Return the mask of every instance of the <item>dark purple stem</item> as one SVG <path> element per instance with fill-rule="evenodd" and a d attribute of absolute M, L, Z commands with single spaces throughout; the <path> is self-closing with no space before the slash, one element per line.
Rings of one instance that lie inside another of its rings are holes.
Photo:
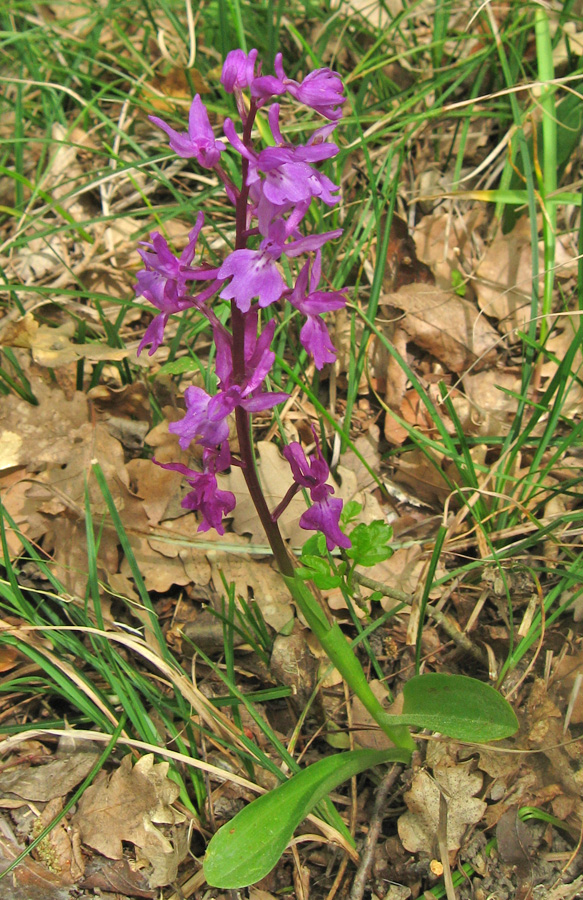
<path fill-rule="evenodd" d="M 256 509 L 279 568 L 283 575 L 293 577 L 294 569 L 276 521 L 273 520 L 262 491 L 257 474 L 252 446 L 250 416 L 242 407 L 236 407 L 235 414 L 242 471 L 253 503 Z M 243 383 L 245 376 L 244 340 L 245 332 L 245 314 L 241 312 L 233 299 L 231 303 L 231 319 L 233 342 L 233 379 L 235 383 Z M 247 207 L 249 190 L 247 185 L 248 161 L 243 156 L 241 186 L 236 205 L 236 230 L 235 249 L 245 249 L 249 234 L 247 228 Z M 250 143 L 251 132 L 258 108 L 252 100 L 245 124 L 242 141 L 247 147 Z"/>

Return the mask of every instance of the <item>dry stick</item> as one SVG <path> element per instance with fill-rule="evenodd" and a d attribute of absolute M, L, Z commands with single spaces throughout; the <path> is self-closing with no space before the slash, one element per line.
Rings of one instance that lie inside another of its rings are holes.
<path fill-rule="evenodd" d="M 363 895 L 373 862 L 374 853 L 381 831 L 386 800 L 389 792 L 403 770 L 402 766 L 393 765 L 385 775 L 382 780 L 377 791 L 371 822 L 360 864 L 354 879 L 350 895 L 350 900 L 362 900 Z"/>
<path fill-rule="evenodd" d="M 487 654 L 474 644 L 465 633 L 459 631 L 452 619 L 431 605 L 426 605 L 426 611 L 445 632 L 450 639 L 462 650 L 468 653 L 481 664 L 489 669 Z M 363 586 L 379 592 L 386 596 L 405 604 L 411 606 L 413 601 L 412 596 L 359 573 L 355 572 L 352 577 L 357 582 Z"/>
<path fill-rule="evenodd" d="M 438 843 L 441 861 L 443 868 L 443 880 L 446 892 L 447 900 L 456 900 L 456 894 L 453 882 L 449 860 L 447 834 L 447 826 L 448 806 L 446 794 L 439 783 L 436 782 L 440 793 L 439 806 Z"/>

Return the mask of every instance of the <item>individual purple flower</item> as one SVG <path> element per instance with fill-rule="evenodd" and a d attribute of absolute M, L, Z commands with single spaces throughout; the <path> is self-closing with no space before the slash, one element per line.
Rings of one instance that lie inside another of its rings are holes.
<path fill-rule="evenodd" d="M 335 205 L 340 200 L 336 192 L 340 189 L 327 176 L 315 169 L 311 163 L 326 159 L 336 154 L 339 150 L 335 144 L 320 143 L 303 145 L 296 147 L 288 145 L 265 148 L 258 153 L 249 149 L 237 135 L 232 121 L 228 118 L 224 124 L 224 132 L 231 145 L 249 162 L 247 185 L 253 189 L 256 202 L 263 194 L 268 202 L 274 207 L 274 213 L 282 213 L 295 205 L 317 197 L 329 206 Z M 281 138 L 278 122 L 279 106 L 275 104 L 276 112 L 270 111 L 270 120 L 274 134 Z"/>
<path fill-rule="evenodd" d="M 193 440 L 204 448 L 212 450 L 227 441 L 229 434 L 228 416 L 239 406 L 251 413 L 267 410 L 288 399 L 289 395 L 283 392 L 264 392 L 259 390 L 267 372 L 266 365 L 267 359 L 264 353 L 262 365 L 249 373 L 243 384 L 234 384 L 212 396 L 208 395 L 202 388 L 191 386 L 185 390 L 186 414 L 181 421 L 170 423 L 169 431 L 178 435 L 181 448 L 186 450 Z"/>
<path fill-rule="evenodd" d="M 329 240 L 338 237 L 342 234 L 342 229 L 311 235 L 287 242 L 291 223 L 278 219 L 269 226 L 267 237 L 262 241 L 258 250 L 241 249 L 233 251 L 224 261 L 220 268 L 211 273 L 220 280 L 231 279 L 219 296 L 224 299 L 232 299 L 241 312 L 245 313 L 249 311 L 252 299 L 257 297 L 260 307 L 264 308 L 280 299 L 285 289 L 285 282 L 275 262 L 284 254 L 292 258 L 306 252 L 317 250 Z"/>
<path fill-rule="evenodd" d="M 316 456 L 308 460 L 299 442 L 293 442 L 284 448 L 283 454 L 290 464 L 294 481 L 301 486 L 309 489 L 313 505 L 302 514 L 299 523 L 303 529 L 320 531 L 325 535 L 328 551 L 337 546 L 347 549 L 351 546 L 351 541 L 340 530 L 339 521 L 343 506 L 342 499 L 330 497 L 335 491 L 327 482 L 329 475 L 329 468 L 321 452 L 318 440 L 314 434 L 316 441 Z"/>
<path fill-rule="evenodd" d="M 272 367 L 276 355 L 270 348 L 275 330 L 276 322 L 272 319 L 263 327 L 259 337 L 257 333 L 258 319 L 258 308 L 254 307 L 245 315 L 244 345 L 245 383 L 253 389 L 261 384 Z M 223 327 L 213 329 L 213 334 L 217 351 L 215 368 L 219 381 L 221 389 L 225 391 L 234 386 L 233 375 L 233 363 L 232 338 Z"/>
<path fill-rule="evenodd" d="M 153 354 L 162 342 L 165 328 L 170 315 L 180 312 L 208 299 L 218 288 L 220 283 L 216 282 L 195 299 L 187 297 L 187 282 L 201 273 L 189 268 L 194 257 L 196 243 L 204 221 L 204 215 L 200 211 L 194 228 L 190 232 L 187 245 L 179 258 L 172 253 L 165 238 L 158 232 L 151 233 L 151 243 L 143 242 L 143 248 L 138 251 L 146 267 L 137 273 L 137 282 L 134 286 L 137 297 L 143 296 L 159 310 L 160 314 L 152 320 L 138 348 L 138 356 L 147 344 L 152 344 L 149 355 Z M 202 277 L 213 277 L 206 274 L 202 269 Z"/>
<path fill-rule="evenodd" d="M 255 65 L 258 53 L 257 49 L 252 49 L 247 55 L 242 49 L 236 49 L 228 53 L 225 59 L 220 80 L 224 88 L 228 93 L 232 93 L 237 90 L 240 91 L 249 88 L 255 77 Z"/>
<path fill-rule="evenodd" d="M 194 386 L 189 386 L 185 392 L 185 400 L 187 409 L 185 417 L 181 421 L 169 423 L 169 431 L 179 435 L 179 443 L 182 449 L 187 449 L 193 440 L 203 447 L 213 449 L 228 440 L 229 434 L 228 416 L 234 409 L 236 405 L 233 398 L 227 398 L 225 392 L 220 392 L 212 397 L 201 388 Z"/>
<path fill-rule="evenodd" d="M 321 531 L 325 536 L 327 549 L 332 550 L 337 546 L 347 549 L 351 547 L 351 540 L 340 530 L 339 521 L 343 506 L 342 500 L 329 496 L 333 491 L 331 487 L 327 486 L 327 493 L 322 492 L 321 498 L 313 503 L 311 507 L 302 514 L 299 521 L 300 527 L 309 530 Z"/>
<path fill-rule="evenodd" d="M 316 440 L 317 456 L 311 460 L 307 459 L 304 451 L 299 442 L 292 442 L 283 449 L 283 454 L 289 463 L 294 481 L 301 486 L 310 489 L 317 488 L 326 484 L 329 476 L 329 468 L 321 453 L 319 445 Z"/>
<path fill-rule="evenodd" d="M 197 94 L 194 98 L 190 107 L 188 133 L 179 133 L 161 119 L 155 116 L 149 116 L 150 121 L 165 132 L 170 139 L 169 144 L 172 150 L 179 156 L 185 158 L 195 158 L 202 167 L 212 169 L 219 163 L 221 152 L 225 149 L 224 142 L 215 139 L 206 108 Z"/>
<path fill-rule="evenodd" d="M 278 220 L 270 231 L 269 236 L 262 241 L 258 250 L 240 249 L 229 254 L 217 272 L 217 278 L 224 279 L 231 277 L 230 281 L 220 293 L 222 299 L 232 299 L 241 312 L 248 313 L 253 297 L 258 297 L 260 307 L 265 307 L 280 299 L 285 288 L 285 283 L 276 263 L 284 251 L 284 244 L 286 236 L 284 223 Z"/>
<path fill-rule="evenodd" d="M 294 149 L 296 158 L 309 162 L 318 162 L 335 156 L 339 151 L 338 145 L 332 141 L 325 140 L 334 132 L 337 126 L 337 122 L 330 122 L 314 131 L 308 140 L 306 144 L 293 145 L 285 141 L 279 126 L 280 105 L 274 102 L 269 109 L 268 118 L 270 127 L 275 143 L 280 147 L 286 147 Z"/>
<path fill-rule="evenodd" d="M 278 300 L 284 291 L 285 283 L 275 263 L 275 258 L 266 248 L 256 251 L 241 249 L 233 252 L 226 258 L 219 270 L 219 278 L 225 278 L 232 276 L 231 282 L 221 291 L 220 297 L 224 299 L 233 299 L 237 307 L 244 313 L 248 312 L 253 298 L 258 297 L 260 306 L 265 307 Z"/>
<path fill-rule="evenodd" d="M 314 110 L 330 120 L 338 120 L 343 116 L 340 107 L 345 101 L 343 93 L 343 83 L 338 73 L 327 68 L 322 68 L 309 73 L 300 83 L 288 78 L 285 74 L 282 63 L 282 53 L 277 53 L 274 62 L 274 67 L 278 81 L 290 95 L 300 102 Z"/>
<path fill-rule="evenodd" d="M 227 444 L 224 444 L 219 452 L 211 452 L 205 451 L 203 455 L 203 472 L 197 472 L 180 463 L 161 463 L 154 460 L 156 464 L 163 468 L 179 472 L 186 477 L 187 481 L 193 489 L 184 498 L 181 504 L 183 508 L 200 512 L 202 520 L 198 528 L 198 532 L 205 532 L 214 527 L 220 535 L 224 534 L 224 528 L 222 522 L 224 516 L 228 516 L 235 508 L 236 500 L 233 492 L 219 490 L 216 478 L 216 472 L 225 470 L 231 462 Z"/>
<path fill-rule="evenodd" d="M 336 358 L 336 352 L 321 314 L 345 307 L 346 297 L 340 292 L 325 292 L 317 290 L 321 275 L 321 251 L 318 250 L 311 268 L 309 292 L 307 292 L 308 283 L 309 261 L 304 265 L 297 279 L 294 289 L 289 297 L 291 304 L 307 318 L 300 332 L 300 340 L 304 349 L 313 356 L 316 367 L 321 370 L 325 364 L 334 362 Z"/>

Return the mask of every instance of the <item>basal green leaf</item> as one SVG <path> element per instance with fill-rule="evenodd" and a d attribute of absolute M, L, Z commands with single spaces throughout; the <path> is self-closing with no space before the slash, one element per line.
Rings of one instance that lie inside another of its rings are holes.
<path fill-rule="evenodd" d="M 409 762 L 410 754 L 407 750 L 392 749 L 384 751 L 360 750 L 334 755 L 315 763 L 270 792 L 254 800 L 218 831 L 210 841 L 204 861 L 204 874 L 209 886 L 224 889 L 238 889 L 257 882 L 275 866 L 292 837 L 295 829 L 319 802 L 340 784 L 370 767 L 387 762 Z"/>
<path fill-rule="evenodd" d="M 515 733 L 518 728 L 518 722 L 510 704 L 490 685 L 466 676 L 432 673 L 414 677 L 404 685 L 403 715 L 395 717 L 395 721 L 430 729 L 456 739 L 480 742 L 502 739 Z"/>

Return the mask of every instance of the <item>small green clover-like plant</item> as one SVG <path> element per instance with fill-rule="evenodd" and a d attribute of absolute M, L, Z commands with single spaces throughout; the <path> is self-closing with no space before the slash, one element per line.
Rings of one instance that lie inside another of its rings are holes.
<path fill-rule="evenodd" d="M 352 562 L 350 570 L 345 562 L 336 563 L 327 552 L 325 536 L 320 533 L 313 536 L 305 542 L 301 552 L 300 561 L 301 565 L 297 571 L 298 577 L 305 581 L 310 580 L 321 590 L 330 590 L 344 583 L 347 589 L 351 589 L 351 575 L 356 565 L 371 567 L 390 558 L 394 553 L 389 543 L 393 535 L 392 528 L 380 519 L 367 524 L 359 523 L 350 532 L 351 547 L 345 554 Z M 355 501 L 349 501 L 343 510 L 341 521 L 345 528 L 360 512 L 363 506 Z"/>
<path fill-rule="evenodd" d="M 381 520 L 376 520 L 368 524 L 357 524 L 350 534 L 352 546 L 345 554 L 357 564 L 366 567 L 371 567 L 390 558 L 394 552 L 388 544 L 393 535 L 392 527 Z"/>
<path fill-rule="evenodd" d="M 345 566 L 339 566 L 334 572 L 326 547 L 326 540 L 324 534 L 318 533 L 307 540 L 302 549 L 300 559 L 301 565 L 296 572 L 297 576 L 305 581 L 310 580 L 321 590 L 329 590 L 339 586 L 342 582 Z"/>

